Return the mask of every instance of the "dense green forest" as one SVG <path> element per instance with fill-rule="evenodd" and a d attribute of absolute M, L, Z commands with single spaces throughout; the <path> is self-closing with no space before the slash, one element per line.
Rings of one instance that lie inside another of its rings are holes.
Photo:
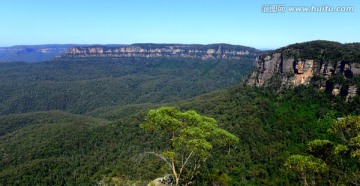
<path fill-rule="evenodd" d="M 297 60 L 306 59 L 312 59 L 321 63 L 325 62 L 329 62 L 332 64 L 340 61 L 356 63 L 360 63 L 359 56 L 360 58 L 360 43 L 349 43 L 343 44 L 338 42 L 319 40 L 313 41 L 293 44 L 288 46 L 277 49 L 276 52 L 281 52 L 283 55 L 283 57 L 289 57 L 289 56 L 293 57 Z"/>
<path fill-rule="evenodd" d="M 335 96 L 329 92 L 320 90 L 317 85 L 311 83 L 307 86 L 283 87 L 276 80 L 262 87 L 250 86 L 239 80 L 252 70 L 251 58 L 241 61 L 223 60 L 202 60 L 186 58 L 150 58 L 146 60 L 137 58 L 120 59 L 104 58 L 84 59 L 62 59 L 34 64 L 18 63 L 8 63 L 0 64 L 1 91 L 0 110 L 0 185 L 147 185 L 150 181 L 173 173 L 164 161 L 148 154 L 159 154 L 165 150 L 169 161 L 181 157 L 182 153 L 193 154 L 188 149 L 195 146 L 194 150 L 200 161 L 195 160 L 196 171 L 185 171 L 185 176 L 190 175 L 184 182 L 179 175 L 179 183 L 186 183 L 193 185 L 360 185 L 360 97 L 358 91 L 356 96 L 348 100 L 341 94 Z M 335 83 L 350 81 L 359 86 L 359 78 L 339 74 L 329 79 Z M 163 133 L 153 124 L 160 124 L 165 128 L 167 133 Z M 230 144 L 221 142 L 227 138 L 232 139 Z M 177 122 L 183 122 L 187 125 L 176 127 Z M 189 141 L 193 136 L 196 140 L 189 145 Z M 213 148 L 211 144 L 221 144 Z M 213 142 L 209 145 L 204 139 Z"/>
<path fill-rule="evenodd" d="M 111 58 L 61 59 L 38 63 L 0 63 L 0 114 L 24 113 L 33 111 L 62 110 L 79 114 L 84 114 L 100 107 L 147 103 L 160 103 L 171 102 L 193 97 L 211 91 L 227 87 L 236 83 L 253 69 L 251 56 L 243 59 L 237 60 L 226 59 L 210 60 L 200 60 L 195 58 Z"/>
<path fill-rule="evenodd" d="M 99 182 L 144 183 L 170 172 L 163 163 L 151 157 L 143 156 L 144 152 L 160 150 L 162 142 L 157 138 L 152 138 L 150 133 L 140 129 L 139 125 L 145 121 L 146 111 L 142 111 L 142 107 L 138 104 L 132 115 L 113 120 L 99 119 L 91 117 L 74 115 L 56 111 L 3 116 L 0 119 L 2 127 L 0 145 L 1 164 L 0 181 L 5 185 L 13 184 L 18 185 L 91 185 Z M 217 183 L 224 185 L 292 185 L 301 183 L 299 176 L 285 166 L 285 162 L 291 155 L 307 153 L 307 144 L 316 139 L 335 139 L 328 131 L 336 118 L 351 114 L 358 114 L 353 110 L 359 109 L 359 100 L 355 99 L 347 103 L 311 87 L 299 87 L 288 91 L 280 95 L 266 88 L 247 87 L 240 84 L 226 90 L 210 93 L 186 101 L 170 104 L 182 110 L 193 109 L 202 114 L 216 119 L 221 127 L 235 134 L 240 139 L 237 144 L 228 154 L 226 149 L 216 151 L 203 167 L 196 178 L 196 185 L 207 185 Z M 330 180 L 332 185 L 358 183 L 359 162 L 350 156 L 343 161 L 353 162 L 348 170 L 348 174 L 344 175 L 341 169 L 336 167 L 323 179 L 315 180 L 321 184 L 327 184 Z M 11 125 L 18 127 L 13 130 Z"/>

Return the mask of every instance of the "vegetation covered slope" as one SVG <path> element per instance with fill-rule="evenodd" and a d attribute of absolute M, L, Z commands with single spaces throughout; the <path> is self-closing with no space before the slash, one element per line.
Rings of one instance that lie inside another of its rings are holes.
<path fill-rule="evenodd" d="M 298 58 L 307 59 L 312 59 L 320 61 L 328 61 L 335 62 L 344 60 L 345 61 L 350 61 L 356 63 L 360 63 L 359 56 L 360 58 L 360 43 L 350 43 L 344 44 L 337 42 L 318 40 L 315 41 L 300 43 L 293 44 L 276 50 L 276 52 L 283 52 L 285 56 L 294 56 Z"/>
<path fill-rule="evenodd" d="M 62 59 L 33 64 L 23 63 L 0 63 L 0 114 L 22 113 L 35 111 L 62 110 L 74 113 L 85 113 L 104 106 L 116 106 L 129 104 L 150 103 L 160 103 L 176 101 L 196 96 L 211 91 L 227 87 L 237 82 L 253 69 L 252 58 L 246 58 L 239 60 L 222 59 L 216 60 L 205 60 L 189 58 L 119 58 L 115 59 L 109 58 L 88 58 L 84 59 Z"/>
<path fill-rule="evenodd" d="M 239 85 L 228 90 L 198 97 L 173 105 L 183 110 L 193 109 L 204 115 L 212 117 L 218 121 L 220 127 L 232 132 L 240 139 L 235 148 L 229 149 L 225 148 L 226 154 L 214 152 L 211 159 L 202 167 L 196 181 L 197 185 L 207 185 L 226 180 L 227 184 L 234 185 L 279 185 L 301 183 L 299 177 L 286 168 L 284 164 L 290 155 L 302 153 L 306 148 L 307 143 L 315 139 L 325 139 L 329 137 L 327 130 L 331 125 L 331 119 L 348 114 L 360 114 L 352 112 L 359 108 L 359 104 L 352 101 L 346 103 L 340 99 L 335 99 L 327 94 L 312 87 L 299 87 L 279 95 L 262 88 L 246 87 Z M 45 123 L 27 126 L 0 137 L 0 152 L 2 157 L 0 177 L 1 183 L 7 184 L 14 183 L 20 185 L 26 183 L 54 185 L 94 184 L 100 181 L 109 182 L 117 181 L 132 183 L 143 183 L 170 172 L 163 163 L 151 158 L 142 156 L 144 152 L 159 151 L 163 142 L 159 139 L 140 129 L 139 125 L 144 122 L 145 111 L 138 114 L 123 118 L 104 125 L 93 125 L 90 121 L 65 122 L 49 125 Z M 334 183 L 347 183 L 339 172 L 328 178 Z"/>

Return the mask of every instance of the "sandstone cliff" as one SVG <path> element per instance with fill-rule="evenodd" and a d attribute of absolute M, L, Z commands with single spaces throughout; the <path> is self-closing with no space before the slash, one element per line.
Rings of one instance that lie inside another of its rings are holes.
<path fill-rule="evenodd" d="M 153 57 L 196 57 L 204 59 L 214 59 L 218 58 L 235 59 L 239 59 L 245 57 L 253 57 L 257 56 L 261 52 L 253 48 L 235 45 L 222 44 L 204 45 L 198 45 L 164 44 L 132 44 L 134 45 L 122 46 L 85 46 L 71 47 L 65 54 L 59 57 L 115 57 L 144 57 L 148 58 Z"/>
<path fill-rule="evenodd" d="M 343 93 L 348 98 L 355 96 L 358 92 L 358 87 L 356 79 L 359 79 L 360 73 L 360 60 L 359 56 L 360 52 L 360 44 L 346 44 L 344 45 L 339 43 L 322 41 L 315 41 L 312 42 L 297 44 L 282 48 L 275 51 L 264 54 L 258 57 L 255 62 L 255 70 L 247 81 L 248 85 L 265 86 L 272 83 L 276 80 L 283 86 L 294 86 L 311 84 L 320 88 L 320 89 L 328 91 L 335 95 Z"/>

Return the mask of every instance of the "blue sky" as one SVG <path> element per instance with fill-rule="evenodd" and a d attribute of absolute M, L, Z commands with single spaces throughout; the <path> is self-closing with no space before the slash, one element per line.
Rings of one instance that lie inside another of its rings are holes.
<path fill-rule="evenodd" d="M 69 43 L 82 44 L 109 44 L 154 43 L 197 43 L 201 44 L 220 43 L 226 43 L 244 45 L 259 48 L 276 48 L 297 42 L 301 42 L 319 39 L 337 41 L 345 43 L 352 42 L 360 42 L 360 0 L 354 0 L 218 0 L 214 1 L 209 0 L 67 0 L 0 0 L 0 46 L 8 46 L 24 44 L 65 44 Z M 352 6 L 356 9 L 352 12 L 303 12 L 263 13 L 261 8 L 265 5 L 279 5 L 285 5 L 287 9 L 291 6 Z"/>

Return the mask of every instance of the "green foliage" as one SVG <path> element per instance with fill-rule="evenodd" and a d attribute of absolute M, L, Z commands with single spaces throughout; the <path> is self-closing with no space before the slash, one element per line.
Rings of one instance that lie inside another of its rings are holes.
<path fill-rule="evenodd" d="M 336 136 L 338 140 L 334 139 L 341 144 L 336 144 L 336 142 L 332 142 L 328 140 L 314 140 L 308 143 L 308 153 L 309 153 L 327 163 L 329 169 L 329 173 L 332 177 L 325 176 L 325 180 L 327 179 L 331 182 L 338 184 L 343 184 L 347 185 L 359 183 L 360 179 L 359 173 L 360 157 L 359 159 L 360 139 L 360 131 L 358 125 L 360 121 L 360 116 L 349 116 L 339 119 L 338 121 L 334 122 L 332 126 L 329 131 Z M 303 177 L 305 176 L 303 171 L 296 170 L 297 173 Z M 295 155 L 299 157 L 304 157 L 299 155 Z"/>
<path fill-rule="evenodd" d="M 345 150 L 349 150 L 351 157 L 356 158 L 360 164 L 360 116 L 348 116 L 344 118 L 343 118 L 336 122 L 334 124 L 328 131 L 334 134 L 341 139 L 344 145 L 347 145 L 343 147 L 342 146 L 338 147 L 337 152 L 344 152 Z"/>
<path fill-rule="evenodd" d="M 228 131 L 240 139 L 232 148 L 222 145 L 225 134 L 219 133 L 219 137 L 211 137 L 211 157 L 201 164 L 200 170 L 194 180 L 194 184 L 207 185 L 214 183 L 226 182 L 230 185 L 277 185 L 296 184 L 300 180 L 294 179 L 293 172 L 284 167 L 286 160 L 293 154 L 310 153 L 327 164 L 331 176 L 324 173 L 316 173 L 315 180 L 319 185 L 326 184 L 330 180 L 335 183 L 348 183 L 357 179 L 350 177 L 358 167 L 349 153 L 352 147 L 326 132 L 332 125 L 335 118 L 358 109 L 360 105 L 347 106 L 350 102 L 332 102 L 328 95 L 310 87 L 301 87 L 278 94 L 266 89 L 238 85 L 229 89 L 205 94 L 188 100 L 171 104 L 183 110 L 198 110 L 198 115 L 191 111 L 181 112 L 171 108 L 150 112 L 153 119 L 160 119 L 168 123 L 180 121 L 191 125 L 196 121 L 200 121 L 211 130 L 213 121 L 210 117 L 217 120 L 217 126 Z M 109 180 L 119 174 L 123 175 L 123 181 L 130 183 L 147 182 L 163 175 L 168 171 L 167 167 L 150 156 L 139 156 L 147 152 L 155 152 L 171 160 L 177 160 L 178 155 L 171 147 L 170 140 L 172 136 L 138 129 L 139 124 L 143 123 L 148 109 L 158 108 L 158 105 L 142 104 L 102 108 L 89 113 L 92 117 L 87 117 L 56 111 L 4 116 L 0 117 L 1 134 L 0 141 L 0 157 L 7 157 L 0 160 L 0 184 L 7 185 L 30 183 L 45 185 L 75 185 L 79 184 L 94 185 L 105 177 Z M 150 126 L 146 127 L 159 131 L 176 129 L 178 137 L 173 143 L 179 148 L 198 148 L 198 152 L 208 152 L 209 146 L 197 146 L 208 143 L 200 140 L 182 144 L 178 141 L 196 138 L 204 139 L 210 136 L 206 133 L 198 133 L 199 129 L 177 128 L 173 126 L 159 125 L 164 128 Z M 311 152 L 304 147 L 315 139 L 329 140 L 336 151 L 329 156 L 321 157 L 321 152 L 327 152 L 328 147 L 322 148 L 321 144 L 331 144 L 326 141 L 315 142 Z M 335 104 L 343 104 L 345 110 L 332 110 Z M 94 117 L 113 119 L 121 118 L 112 122 Z M 178 116 L 177 120 L 169 116 Z M 307 180 L 314 180 L 310 175 Z M 184 129 L 181 134 L 179 129 Z"/>
<path fill-rule="evenodd" d="M 298 60 L 305 59 L 313 59 L 317 61 L 321 61 L 325 62 L 325 61 L 333 63 L 340 61 L 350 61 L 356 63 L 360 63 L 359 59 L 360 53 L 360 47 L 359 43 L 353 43 L 343 44 L 336 42 L 317 40 L 318 41 L 313 41 L 301 43 L 294 44 L 277 50 L 279 52 L 283 52 L 283 55 L 288 56 L 296 56 Z"/>
<path fill-rule="evenodd" d="M 349 147 L 339 144 L 334 148 L 334 152 L 332 152 L 336 155 L 340 155 L 341 156 L 345 154 L 346 154 L 346 151 L 347 153 L 349 149 L 347 148 Z"/>
<path fill-rule="evenodd" d="M 70 122 L 83 122 L 100 125 L 104 125 L 110 123 L 107 120 L 88 116 L 70 114 L 62 111 L 50 111 L 46 112 L 39 112 L 27 113 L 15 115 L 10 115 L 0 116 L 0 136 L 2 136 L 15 131 L 22 128 L 30 125 L 43 124 L 52 124 Z"/>
<path fill-rule="evenodd" d="M 311 156 L 295 155 L 291 155 L 286 161 L 285 166 L 297 173 L 300 174 L 302 179 L 305 186 L 309 185 L 307 179 L 308 181 L 307 177 L 312 176 L 313 176 L 312 185 L 315 185 L 314 174 L 316 173 L 320 173 L 326 171 L 327 167 L 325 163 L 324 163 L 319 159 L 315 158 Z"/>
<path fill-rule="evenodd" d="M 63 118 L 67 121 L 62 120 L 37 123 L 38 114 L 33 114 L 34 120 L 30 116 L 26 116 L 29 120 L 26 126 L 4 135 L 0 137 L 0 179 L 0 185 L 93 185 L 102 179 L 104 175 L 110 176 L 114 173 L 122 172 L 126 173 L 125 179 L 128 181 L 136 181 L 141 177 L 145 180 L 151 179 L 159 173 L 155 172 L 147 172 L 135 171 L 139 165 L 144 168 L 152 165 L 146 158 L 139 164 L 139 159 L 136 155 L 147 149 L 147 143 L 143 144 L 147 136 L 136 128 L 141 121 L 135 118 L 127 119 L 110 123 L 108 121 L 104 122 L 100 122 L 95 118 L 80 116 L 69 114 Z M 50 118 L 55 115 L 49 112 L 48 116 Z M 131 178 L 127 175 L 134 175 Z M 47 115 L 44 111 L 43 115 Z M 156 166 L 153 168 L 160 168 Z"/>
<path fill-rule="evenodd" d="M 231 184 L 231 180 L 230 175 L 229 177 L 226 173 L 219 171 L 221 170 L 215 170 L 215 172 L 214 172 L 209 175 L 208 174 L 207 180 L 209 180 L 207 184 L 210 185 L 212 185 L 227 186 Z"/>
<path fill-rule="evenodd" d="M 1 64 L 0 72 L 0 109 L 2 114 L 28 112 L 24 114 L 0 115 L 0 185 L 95 185 L 102 181 L 110 184 L 116 182 L 141 184 L 162 176 L 169 171 L 167 166 L 150 156 L 141 156 L 146 152 L 155 152 L 169 161 L 179 161 L 179 154 L 174 148 L 189 153 L 189 149 L 197 153 L 202 160 L 196 176 L 192 180 L 194 185 L 209 185 L 213 184 L 234 185 L 296 185 L 301 183 L 294 171 L 285 167 L 286 160 L 294 154 L 303 154 L 314 163 L 326 163 L 327 171 L 306 172 L 306 177 L 311 183 L 314 179 L 318 185 L 336 184 L 354 185 L 359 184 L 359 180 L 355 175 L 359 175 L 358 150 L 359 138 L 352 123 L 358 119 L 357 117 L 342 125 L 348 126 L 346 130 L 340 127 L 329 134 L 327 130 L 331 128 L 335 119 L 350 114 L 358 114 L 360 107 L 359 100 L 356 96 L 348 101 L 331 96 L 311 86 L 301 86 L 276 92 L 272 87 L 249 87 L 239 84 L 225 90 L 209 91 L 225 87 L 237 81 L 251 64 L 249 58 L 243 61 L 221 60 L 196 61 L 191 59 L 174 59 L 170 58 L 145 61 L 138 59 L 119 60 L 96 58 L 73 61 L 66 59 L 36 64 L 14 63 Z M 168 107 L 160 112 L 150 111 L 153 121 L 162 120 L 158 126 L 146 126 L 153 131 L 139 130 L 139 124 L 143 123 L 148 110 L 163 106 L 173 106 L 182 110 L 197 110 L 184 112 Z M 85 115 L 76 115 L 61 111 L 29 112 L 36 110 L 49 110 L 54 108 Z M 238 142 L 231 140 L 232 136 L 220 131 L 227 130 L 238 138 Z M 172 130 L 176 131 L 176 136 L 172 142 Z M 191 171 L 184 171 L 182 175 L 190 175 Z M 351 81 L 360 82 L 356 76 Z M 180 127 L 184 122 L 188 127 Z M 162 134 L 158 131 L 169 131 Z M 188 163 L 189 167 L 196 163 Z M 343 132 L 345 141 L 341 138 Z"/>
<path fill-rule="evenodd" d="M 360 130 L 360 116 L 347 116 L 349 117 L 342 118 L 338 121 L 333 124 L 332 128 L 329 129 L 329 132 L 333 133 L 339 137 L 342 140 L 346 142 L 355 137 L 359 134 Z"/>
<path fill-rule="evenodd" d="M 215 120 L 206 116 L 202 116 L 193 110 L 182 112 L 173 107 L 162 107 L 155 110 L 150 110 L 146 117 L 146 122 L 139 127 L 149 131 L 154 131 L 155 134 L 164 138 L 165 144 L 161 146 L 162 152 L 158 155 L 169 167 L 175 179 L 175 185 L 183 184 L 186 185 L 191 182 L 196 175 L 199 168 L 209 157 L 215 146 L 220 146 L 232 145 L 238 142 L 238 138 L 232 134 L 218 127 Z"/>
<path fill-rule="evenodd" d="M 285 164 L 287 167 L 295 171 L 300 173 L 307 172 L 322 172 L 326 170 L 326 164 L 325 164 L 319 159 L 317 159 L 311 156 L 295 155 L 291 155 L 287 160 Z"/>
<path fill-rule="evenodd" d="M 213 60 L 203 60 L 188 58 L 94 58 L 68 59 L 59 59 L 45 62 L 29 64 L 25 63 L 0 63 L 0 115 L 6 114 L 21 113 L 37 111 L 60 110 L 78 114 L 84 114 L 100 107 L 116 107 L 130 104 L 159 103 L 173 102 L 192 97 L 215 90 L 227 87 L 238 82 L 243 77 L 253 69 L 251 57 L 246 57 L 238 60 L 223 59 Z"/>

